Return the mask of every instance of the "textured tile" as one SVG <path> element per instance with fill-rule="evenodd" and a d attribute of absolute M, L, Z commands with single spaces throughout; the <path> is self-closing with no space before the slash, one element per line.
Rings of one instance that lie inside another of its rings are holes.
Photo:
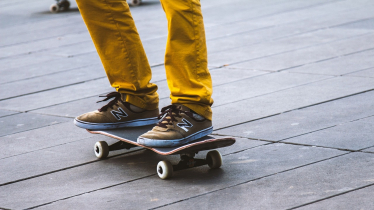
<path fill-rule="evenodd" d="M 306 85 L 277 92 L 270 94 L 247 99 L 245 100 L 214 107 L 213 110 L 213 126 L 217 129 L 261 118 L 291 110 L 334 99 L 355 93 L 365 91 L 374 88 L 372 79 L 362 78 L 353 78 L 338 77 L 313 83 Z"/>
<path fill-rule="evenodd" d="M 251 182 L 245 183 L 215 192 L 210 193 L 176 203 L 160 209 L 185 209 L 192 205 L 199 209 L 229 209 L 235 206 L 235 209 L 265 209 L 287 209 L 310 202 L 370 184 L 374 183 L 371 173 L 373 169 L 374 155 L 362 154 L 350 154 L 347 155 L 299 168 Z M 337 197 L 329 199 L 319 205 L 311 205 L 309 209 L 360 209 L 353 204 L 362 201 L 367 201 L 370 203 L 360 204 L 358 206 L 368 207 L 372 207 L 370 198 L 372 193 L 366 194 L 363 199 L 356 200 L 354 192 L 351 197 L 347 197 L 345 202 Z M 337 201 L 341 201 L 344 203 L 351 203 L 347 206 L 339 205 Z M 354 208 L 343 208 L 350 206 Z M 373 192 L 371 190 L 365 192 Z"/>
<path fill-rule="evenodd" d="M 369 73 L 367 72 L 360 72 L 359 70 L 367 69 L 373 67 L 374 67 L 374 62 L 373 58 L 374 54 L 374 50 L 367 51 L 351 54 L 333 59 L 328 60 L 320 62 L 310 64 L 288 70 L 290 72 L 297 72 L 317 74 L 338 75 L 342 75 L 346 74 L 351 75 L 358 75 L 352 72 Z"/>
<path fill-rule="evenodd" d="M 0 109 L 0 117 L 2 117 L 10 115 L 17 114 L 18 112 L 11 111 L 7 110 L 4 110 Z"/>
<path fill-rule="evenodd" d="M 0 101 L 0 107 L 6 109 L 23 111 L 36 109 L 39 108 L 51 106 L 53 105 L 88 97 L 103 93 L 109 92 L 112 90 L 106 77 L 102 79 L 100 79 L 87 82 L 56 89 L 33 94 L 15 98 L 2 101 Z M 25 100 L 28 103 L 24 103 Z"/>
<path fill-rule="evenodd" d="M 354 150 L 358 150 L 373 146 L 374 146 L 374 143 L 372 138 L 374 134 L 374 124 L 355 121 L 356 122 L 347 123 L 330 128 L 311 133 L 297 137 L 284 140 L 287 142 L 297 143 L 304 144 L 337 148 L 344 149 Z"/>
<path fill-rule="evenodd" d="M 335 197 L 331 198 L 305 206 L 300 208 L 302 210 L 309 210 L 318 209 L 322 210 L 335 209 L 347 210 L 356 209 L 372 209 L 373 207 L 372 197 L 374 194 L 374 186 L 370 186 L 362 189 L 356 190 L 352 192 Z M 373 181 L 374 180 L 364 180 L 369 183 Z"/>
<path fill-rule="evenodd" d="M 267 118 L 254 121 L 217 131 L 216 132 L 220 134 L 239 136 L 277 141 L 304 134 L 340 124 L 374 115 L 374 105 L 371 100 L 374 96 L 374 91 L 370 92 L 364 93 L 341 99 L 289 112 Z"/>
<path fill-rule="evenodd" d="M 227 156 L 224 156 L 224 163 L 221 170 L 207 170 L 207 167 L 201 167 L 176 173 L 172 180 L 161 181 L 158 177 L 154 176 L 86 194 L 69 199 L 60 201 L 44 207 L 44 209 L 53 208 L 70 208 L 74 205 L 83 208 L 109 209 L 120 205 L 123 208 L 147 209 L 191 198 L 191 197 L 210 192 L 237 185 L 237 184 L 275 173 L 326 158 L 332 157 L 343 153 L 340 151 L 335 151 L 317 148 L 307 148 L 289 145 L 267 145 Z M 231 201 L 221 197 L 221 201 L 226 203 Z M 8 188 L 4 190 L 16 193 Z"/>
<path fill-rule="evenodd" d="M 366 77 L 374 78 L 374 68 L 370 68 L 368 69 L 362 70 L 355 72 L 345 75 L 346 76 L 351 76 Z"/>
<path fill-rule="evenodd" d="M 30 113 L 22 113 L 20 114 L 12 115 L 0 118 L 0 136 L 3 136 L 28 130 L 36 129 L 37 128 L 51 125 L 68 121 L 70 119 L 51 116 L 42 115 Z"/>
<path fill-rule="evenodd" d="M 65 71 L 57 73 L 24 80 L 17 81 L 0 85 L 0 90 L 5 90 L 0 92 L 0 100 L 19 96 L 26 95 L 52 89 L 59 88 L 66 86 L 82 83 L 92 80 L 103 78 L 106 78 L 106 75 L 102 67 L 103 66 L 89 66 L 69 71 Z M 13 88 L 15 87 L 23 87 L 21 88 Z M 11 91 L 5 91 L 7 90 L 13 90 Z"/>
<path fill-rule="evenodd" d="M 3 149 L 0 155 L 0 159 L 40 150 L 43 149 L 60 145 L 86 138 L 93 136 L 84 129 L 81 129 L 75 126 L 72 119 L 70 119 L 63 123 L 55 124 L 14 134 L 7 135 L 0 138 L 0 145 Z"/>
<path fill-rule="evenodd" d="M 302 85 L 325 79 L 330 78 L 329 76 L 319 75 L 292 74 L 280 72 L 270 73 L 254 77 L 245 78 L 225 84 L 214 87 L 213 96 L 212 96 L 215 102 L 213 106 L 219 106 L 223 104 L 227 104 L 231 102 L 235 102 L 275 92 Z M 232 73 L 238 73 L 237 77 L 243 75 L 237 71 Z"/>
<path fill-rule="evenodd" d="M 300 49 L 300 47 L 284 49 L 280 52 L 276 46 L 271 45 L 266 48 L 274 54 L 266 57 L 262 56 L 250 57 L 243 58 L 244 54 L 236 60 L 228 61 L 231 63 L 240 62 L 239 64 L 231 65 L 233 67 L 242 67 L 244 68 L 249 66 L 255 69 L 271 70 L 276 71 L 283 70 L 324 60 L 335 58 L 340 56 L 374 48 L 374 34 L 372 33 L 367 35 L 355 37 L 348 39 L 344 39 L 326 44 L 313 46 L 313 44 L 306 48 Z M 288 44 L 294 44 L 298 47 L 298 43 L 292 43 L 292 39 L 287 43 L 276 42 L 282 48 L 286 48 Z M 241 53 L 245 53 L 245 49 L 237 51 Z M 253 50 L 258 50 L 255 46 Z M 251 60 L 244 62 L 240 61 Z M 274 53 L 278 51 L 278 54 Z"/>

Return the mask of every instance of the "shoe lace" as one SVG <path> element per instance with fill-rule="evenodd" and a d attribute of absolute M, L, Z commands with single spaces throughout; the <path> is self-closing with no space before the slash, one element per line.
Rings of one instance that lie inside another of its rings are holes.
<path fill-rule="evenodd" d="M 100 112 L 107 111 L 108 108 L 113 108 L 114 105 L 118 105 L 118 103 L 119 101 L 123 103 L 123 101 L 121 99 L 121 94 L 117 92 L 111 92 L 104 96 L 98 96 L 101 97 L 106 97 L 106 98 L 100 101 L 97 101 L 97 103 L 109 100 L 113 98 L 115 98 L 107 104 L 102 107 L 99 109 L 97 110 Z"/>
<path fill-rule="evenodd" d="M 191 117 L 193 117 L 191 112 L 187 111 L 183 111 L 180 106 L 173 105 L 169 105 L 161 109 L 161 113 L 158 117 L 159 121 L 157 125 L 157 126 L 165 128 L 167 128 L 167 125 L 172 125 L 173 123 L 179 121 L 175 118 L 177 117 L 179 118 L 182 116 L 179 114 L 184 113 Z"/>

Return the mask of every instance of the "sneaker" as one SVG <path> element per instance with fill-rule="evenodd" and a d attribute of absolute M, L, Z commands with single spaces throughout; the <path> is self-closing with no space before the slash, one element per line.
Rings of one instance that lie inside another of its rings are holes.
<path fill-rule="evenodd" d="M 212 133 L 213 129 L 212 125 L 212 121 L 208 120 L 201 116 L 195 113 L 186 107 L 182 105 L 169 105 L 171 106 L 164 107 L 161 111 L 159 123 L 150 131 L 138 137 L 137 142 L 142 145 L 150 147 L 172 147 L 177 146 L 191 142 L 195 140 L 203 137 Z"/>
<path fill-rule="evenodd" d="M 74 119 L 74 124 L 79 127 L 91 130 L 106 129 L 111 129 L 127 127 L 134 127 L 155 124 L 158 122 L 159 109 L 151 110 L 145 110 L 135 106 L 127 102 L 124 102 L 121 98 L 121 94 L 117 92 L 113 92 L 106 95 L 104 101 L 114 98 L 114 99 L 104 106 L 98 110 L 86 113 L 79 116 Z"/>

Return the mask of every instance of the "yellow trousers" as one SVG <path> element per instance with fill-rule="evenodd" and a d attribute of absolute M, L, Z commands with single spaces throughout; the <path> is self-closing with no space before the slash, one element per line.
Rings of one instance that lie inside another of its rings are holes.
<path fill-rule="evenodd" d="M 97 50 L 111 85 L 119 92 L 127 95 L 126 101 L 136 106 L 149 110 L 157 108 L 159 103 L 156 84 L 150 83 L 152 73 L 142 44 L 126 0 L 77 0 L 77 4 Z M 165 56 L 165 67 L 168 85 L 171 95 L 172 104 L 182 104 L 208 119 L 212 119 L 211 106 L 213 102 L 212 97 L 212 80 L 207 65 L 207 52 L 203 19 L 199 0 L 160 0 L 168 22 L 168 35 Z"/>

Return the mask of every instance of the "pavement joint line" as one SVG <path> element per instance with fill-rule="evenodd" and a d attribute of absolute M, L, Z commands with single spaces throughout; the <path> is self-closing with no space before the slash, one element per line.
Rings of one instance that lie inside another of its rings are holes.
<path fill-rule="evenodd" d="M 12 210 L 7 208 L 1 207 L 0 207 L 1 210 Z"/>
<path fill-rule="evenodd" d="M 123 182 L 122 182 L 115 184 L 100 188 L 93 190 L 78 194 L 70 196 L 60 199 L 56 200 L 46 203 L 31 207 L 27 208 L 28 209 L 33 209 L 44 206 L 60 201 L 65 200 L 76 197 L 86 194 L 92 193 L 98 191 L 103 190 L 114 187 L 129 183 L 139 180 L 143 179 L 156 175 L 155 172 L 154 174 L 148 175 L 134 179 Z"/>
<path fill-rule="evenodd" d="M 369 70 L 374 68 L 374 66 L 371 67 L 367 68 L 366 68 L 351 72 L 343 74 L 340 75 L 343 76 L 348 76 L 349 74 L 356 73 L 362 71 Z"/>
<path fill-rule="evenodd" d="M 87 29 L 80 31 L 77 33 L 70 33 L 62 34 L 58 36 L 51 36 L 38 39 L 34 39 L 29 41 L 19 42 L 11 44 L 5 45 L 0 45 L 0 49 L 4 47 L 10 47 L 22 44 L 26 44 L 31 43 L 38 41 L 42 41 L 44 40 L 56 38 L 73 34 L 80 34 L 88 31 L 87 30 Z M 49 28 L 45 31 L 51 31 L 52 28 Z M 55 28 L 59 27 L 60 29 L 61 25 L 56 26 L 58 27 L 53 27 Z M 71 25 L 71 23 L 67 24 L 65 25 Z M 19 35 L 21 34 L 17 34 L 15 35 Z M 33 32 L 35 31 L 30 31 Z M 29 22 L 28 24 L 30 24 Z"/>
<path fill-rule="evenodd" d="M 254 17 L 248 19 L 244 19 L 241 21 L 236 21 L 225 23 L 227 24 L 231 24 L 237 22 L 249 21 L 251 20 L 260 19 L 266 17 L 277 16 L 277 15 L 291 12 L 295 11 L 308 9 L 318 7 L 322 5 L 326 5 L 331 4 L 338 2 L 341 2 L 341 0 L 331 0 L 333 1 L 318 3 L 314 4 L 305 6 L 302 6 L 297 8 L 287 9 L 283 11 L 273 13 L 269 14 L 262 15 Z M 283 1 L 285 2 L 281 2 L 273 4 L 274 5 L 278 4 L 279 5 L 291 2 L 289 1 Z M 258 8 L 264 7 L 267 7 L 267 5 L 263 5 Z"/>
<path fill-rule="evenodd" d="M 2 134 L 0 134 L 0 137 L 4 137 L 10 135 L 12 135 L 28 131 L 35 130 L 37 129 L 46 127 L 59 124 L 64 123 L 62 122 L 55 122 L 57 123 L 41 126 L 36 128 L 32 128 L 27 130 L 18 131 L 13 133 L 9 133 L 4 135 Z"/>
<path fill-rule="evenodd" d="M 0 82 L 0 86 L 4 84 L 7 84 L 17 82 L 33 79 L 42 77 L 56 74 L 68 72 L 77 70 L 93 66 L 96 66 L 96 64 L 88 64 L 90 65 L 79 66 L 81 67 L 76 67 L 72 68 L 64 69 L 60 71 L 44 74 L 31 77 L 25 78 L 18 80 L 9 81 L 1 83 Z"/>
<path fill-rule="evenodd" d="M 313 81 L 308 82 L 290 87 L 285 88 L 261 94 L 238 100 L 220 104 L 215 106 L 212 106 L 212 108 L 223 106 L 239 102 L 244 101 L 255 98 L 261 97 L 266 95 L 270 95 L 274 93 L 280 92 L 300 87 L 305 86 L 323 81 L 338 78 L 335 76 L 331 76 L 324 78 Z M 261 74 L 263 75 L 259 75 L 253 76 L 256 77 L 267 76 L 268 74 Z M 244 80 L 253 78 L 253 77 L 249 77 L 251 78 L 242 79 L 240 80 Z M 279 73 L 277 72 L 271 72 L 269 74 L 274 73 Z M 224 84 L 226 84 L 233 83 L 231 82 L 227 83 Z M 219 86 L 221 85 L 216 85 Z"/>
<path fill-rule="evenodd" d="M 144 150 L 147 150 L 144 148 L 138 148 L 140 149 L 136 149 L 129 151 L 127 150 L 128 152 L 111 156 L 108 157 L 104 159 L 98 159 L 78 164 L 63 168 L 54 170 L 47 172 L 35 175 L 20 179 L 11 181 L 10 182 L 0 183 L 0 187 L 16 183 L 28 180 L 35 178 L 44 176 L 67 170 L 75 168 L 97 162 L 102 161 L 103 161 L 117 157 L 127 155 L 132 153 L 137 152 Z"/>
<path fill-rule="evenodd" d="M 42 107 L 39 107 L 37 108 L 24 111 L 26 113 L 38 110 L 41 109 L 42 109 L 55 106 L 64 104 L 77 101 L 90 98 L 95 97 L 97 97 L 104 94 L 108 94 L 108 92 L 104 92 L 106 93 L 97 94 L 89 96 L 76 99 L 55 104 Z M 38 114 L 42 114 L 46 115 L 48 114 L 40 113 Z M 11 110 L 9 111 L 14 111 L 12 110 Z M 36 112 L 32 112 L 34 113 Z M 61 117 L 63 117 L 62 115 Z"/>
<path fill-rule="evenodd" d="M 262 43 L 266 41 L 277 40 L 299 35 L 306 34 L 311 32 L 318 31 L 331 28 L 336 26 L 328 26 L 330 27 L 325 27 L 318 29 L 303 32 L 299 33 L 282 36 L 274 39 L 269 39 L 259 42 L 253 44 L 255 44 Z M 255 31 L 264 30 L 268 28 L 277 27 L 279 27 L 279 25 L 273 25 L 271 26 L 263 27 L 243 32 L 236 33 L 234 34 L 230 34 L 230 36 L 225 36 L 208 39 L 206 40 L 215 40 L 229 37 Z M 56 47 L 39 50 L 31 52 L 32 53 L 35 53 L 47 51 L 51 49 L 56 49 L 61 47 L 72 46 L 70 45 L 75 45 L 78 43 L 70 43 L 68 44 Z M 3 57 L 0 57 L 0 60 L 4 58 L 7 58 L 19 55 L 25 55 L 30 54 L 30 51 L 26 53 L 23 53 L 15 55 Z M 44 38 L 44 39 L 29 41 L 32 42 L 50 39 L 58 37 L 62 37 L 60 36 L 56 36 L 54 37 Z M 160 37 L 146 39 L 142 41 L 147 41 L 162 38 L 167 36 L 162 36 Z M 71 33 L 74 34 L 81 34 L 85 33 L 85 31 L 81 31 L 77 33 Z M 331 3 L 335 3 L 333 0 L 332 2 L 326 3 L 322 3 L 322 5 Z M 285 24 L 280 24 L 283 25 L 291 25 L 293 22 Z M 89 42 L 92 40 L 88 40 L 86 41 L 81 41 L 84 42 Z M 372 18 L 365 18 L 367 19 L 363 19 L 363 20 L 370 19 Z M 357 21 L 352 21 L 355 22 L 361 21 L 359 20 Z M 215 25 L 217 26 L 221 26 L 220 23 L 219 25 Z M 68 35 L 72 35 L 70 34 L 66 34 L 65 36 Z M 0 48 L 4 47 L 5 46 L 0 46 Z M 276 13 L 278 14 L 282 14 L 283 12 L 281 13 Z M 16 44 L 12 44 L 15 45 L 20 44 L 18 43 Z M 254 45 L 252 44 L 251 44 L 247 46 Z M 217 51 L 220 52 L 222 51 Z M 81 54 L 76 54 L 79 55 Z"/>
<path fill-rule="evenodd" d="M 62 88 L 76 85 L 81 84 L 88 82 L 97 80 L 102 79 L 107 77 L 105 76 L 100 76 L 102 77 L 95 78 L 88 80 L 78 82 L 64 85 L 51 88 L 49 88 L 41 90 L 28 93 L 22 94 L 15 96 L 0 99 L 0 101 L 3 101 L 20 97 L 25 96 L 31 95 L 47 91 L 58 89 Z"/>
<path fill-rule="evenodd" d="M 373 31 L 368 31 L 367 33 L 359 34 L 361 35 L 356 35 L 328 42 L 321 43 L 293 49 L 280 52 L 263 56 L 252 58 L 246 60 L 238 61 L 232 63 L 226 64 L 229 65 L 234 65 L 251 61 L 261 59 L 275 56 L 288 53 L 315 47 L 320 46 L 326 45 L 337 42 L 357 38 L 368 35 L 373 34 Z M 259 42 L 259 43 L 252 44 L 243 46 L 237 47 L 231 49 L 227 49 L 220 51 L 211 52 L 210 54 L 218 53 L 231 50 L 238 49 L 245 47 L 250 47 L 250 46 L 258 44 L 263 42 Z M 344 54 L 345 55 L 353 54 L 357 52 L 355 50 L 355 52 Z M 283 69 L 281 70 L 286 70 L 291 68 L 293 67 L 289 67 L 289 68 Z M 374 49 L 374 48 L 370 48 L 368 49 L 365 50 L 370 50 Z M 340 56 L 335 56 L 331 58 L 333 58 L 339 57 Z M 360 50 L 359 52 L 366 51 L 364 50 Z M 313 62 L 310 63 L 312 63 L 319 62 L 317 61 Z M 330 58 L 326 58 L 326 59 L 330 59 Z M 321 59 L 324 60 L 326 60 L 325 59 Z M 302 65 L 297 65 L 300 66 Z"/>
<path fill-rule="evenodd" d="M 285 24 L 272 25 L 270 26 L 262 27 L 251 30 L 246 31 L 233 34 L 231 34 L 228 36 L 223 36 L 210 39 L 207 39 L 208 41 L 225 38 L 250 32 L 256 32 L 254 31 L 264 30 L 268 28 L 273 28 L 277 27 L 282 26 L 292 25 L 298 22 L 300 22 L 298 19 L 297 21 L 285 23 Z M 339 27 L 343 24 L 335 24 L 336 25 L 327 26 L 307 31 L 303 31 L 303 32 L 286 35 L 273 39 L 268 39 L 264 41 L 266 41 L 277 40 L 291 37 L 309 33 L 333 28 L 338 27 Z M 217 26 L 228 25 L 234 23 L 242 22 L 246 22 L 254 19 L 244 19 L 246 20 L 235 21 L 228 23 L 215 25 L 208 28 L 212 28 Z M 349 24 L 355 22 L 359 22 L 363 20 L 372 19 L 372 17 L 370 18 L 366 18 L 358 20 L 345 23 L 344 24 Z M 270 16 L 275 16 L 283 13 L 276 13 L 278 14 L 276 14 Z M 312 19 L 312 17 L 308 18 L 302 20 L 307 20 Z M 334 3 L 336 2 L 332 2 L 330 3 Z M 253 18 L 256 19 L 258 18 Z"/>
<path fill-rule="evenodd" d="M 5 159 L 14 157 L 22 155 L 31 153 L 44 150 L 47 149 L 48 149 L 64 145 L 72 143 L 79 141 L 85 140 L 93 137 L 91 136 L 92 137 L 88 137 L 82 138 L 72 141 L 59 144 L 46 147 L 37 149 L 35 150 L 22 153 L 14 155 L 9 156 L 1 158 L 0 157 L 0 161 L 4 160 Z"/>
<path fill-rule="evenodd" d="M 298 146 L 303 146 L 319 148 L 330 149 L 342 151 L 355 152 L 364 152 L 360 150 L 368 149 L 366 148 L 364 148 L 359 150 L 355 150 L 342 148 L 332 147 L 317 145 L 306 144 L 290 142 L 286 142 L 282 140 L 275 140 L 277 141 L 271 140 L 261 139 L 257 138 L 253 138 L 238 136 L 233 136 L 231 137 L 239 138 L 243 138 L 252 140 L 259 141 L 269 142 L 269 144 L 265 144 L 257 146 L 255 147 L 266 146 L 264 145 L 274 144 L 278 144 L 276 143 L 282 144 L 286 144 Z M 227 136 L 228 135 L 224 135 L 214 134 L 215 135 L 223 136 Z M 297 135 L 299 136 L 306 135 L 304 134 L 300 134 L 302 135 Z M 243 150 L 244 151 L 247 149 Z M 332 127 L 334 127 L 333 125 Z M 322 128 L 321 130 L 323 130 Z M 312 133 L 311 131 L 310 133 Z M 369 148 L 371 147 L 367 147 Z M 235 153 L 237 153 L 236 151 Z"/>
<path fill-rule="evenodd" d="M 309 65 L 322 62 L 335 59 L 340 58 L 346 57 L 347 56 L 356 54 L 368 51 L 370 51 L 374 50 L 374 48 L 369 48 L 367 49 L 366 49 L 345 54 L 340 55 L 333 57 L 328 58 L 316 61 L 308 63 L 302 64 L 295 66 L 289 67 L 282 69 L 278 70 L 279 72 L 300 67 L 302 66 Z M 339 76 L 343 76 L 341 75 L 336 75 Z"/>
<path fill-rule="evenodd" d="M 18 113 L 7 114 L 9 115 L 0 116 L 0 118 L 7 117 L 19 114 L 24 113 L 22 112 L 16 112 Z M 3 108 L 3 110 L 4 110 L 4 109 Z"/>
<path fill-rule="evenodd" d="M 241 78 L 243 79 L 238 79 L 233 81 L 220 84 L 216 85 L 213 86 L 216 87 L 217 87 L 225 85 L 234 83 L 247 80 L 250 79 L 251 79 L 267 75 L 274 73 L 278 73 L 276 72 L 269 72 L 265 74 L 263 74 L 255 75 L 247 77 Z M 222 105 L 217 105 L 220 106 Z"/>
<path fill-rule="evenodd" d="M 25 52 L 13 55 L 6 56 L 0 57 L 0 60 L 6 59 L 14 57 L 27 55 L 32 54 L 39 53 L 51 50 L 67 47 L 72 46 L 83 43 L 88 43 L 93 41 L 90 40 L 86 40 L 84 41 L 80 41 L 75 43 L 71 43 L 63 45 L 53 47 L 42 49 L 37 50 L 29 52 Z M 61 37 L 60 35 L 59 37 Z"/>
<path fill-rule="evenodd" d="M 317 200 L 300 205 L 287 209 L 289 210 L 297 209 L 299 208 L 310 205 L 316 203 L 333 198 L 339 196 L 349 193 L 359 190 L 369 187 L 374 186 L 374 183 L 366 185 L 353 189 L 349 190 L 348 190 L 344 192 L 338 193 L 334 195 L 329 196 L 321 199 L 317 199 Z"/>
<path fill-rule="evenodd" d="M 340 97 L 324 101 L 313 104 L 292 109 L 266 116 L 258 118 L 253 119 L 251 120 L 238 123 L 227 126 L 221 127 L 217 129 L 214 129 L 214 131 L 216 131 L 232 127 L 239 125 L 245 124 L 250 122 L 257 121 L 259 120 L 268 118 L 285 113 L 286 113 L 311 107 L 326 103 L 342 99 L 361 94 L 372 91 L 374 90 L 374 88 L 372 89 L 366 90 Z M 246 99 L 242 99 L 244 100 L 239 100 L 241 101 L 248 100 Z M 258 97 L 260 96 L 255 96 Z M 249 97 L 248 99 L 250 99 Z M 234 101 L 233 103 L 235 103 Z M 226 105 L 225 103 L 224 105 Z M 219 106 L 221 106 L 220 104 Z"/>
<path fill-rule="evenodd" d="M 311 165 L 340 157 L 346 155 L 350 154 L 350 152 L 348 152 L 339 155 L 324 159 L 316 161 L 299 166 L 288 169 L 270 174 L 260 177 L 242 182 L 229 186 L 214 190 L 196 195 L 190 197 L 185 199 L 183 199 L 173 202 L 163 205 L 161 205 L 150 209 L 158 209 L 167 206 L 185 201 L 199 197 L 213 193 L 221 191 L 227 189 L 235 187 L 241 185 L 256 181 L 266 178 L 270 177 L 287 172 L 304 167 Z"/>

